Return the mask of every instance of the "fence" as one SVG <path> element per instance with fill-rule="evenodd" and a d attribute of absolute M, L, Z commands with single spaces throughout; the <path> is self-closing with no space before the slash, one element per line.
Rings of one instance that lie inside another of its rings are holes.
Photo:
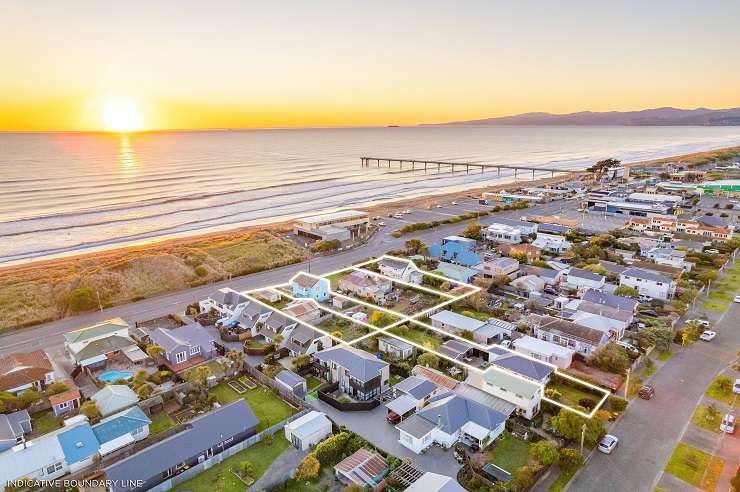
<path fill-rule="evenodd" d="M 269 377 L 254 367 L 244 364 L 244 371 L 251 377 L 252 377 L 262 384 L 271 388 L 275 389 L 282 398 L 287 401 L 295 407 L 299 409 L 305 408 L 305 402 L 292 393 L 293 392 L 281 386 L 273 379 Z"/>
<path fill-rule="evenodd" d="M 241 451 L 248 448 L 264 439 L 265 437 L 270 436 L 281 430 L 288 423 L 309 413 L 311 409 L 305 409 L 300 412 L 258 433 L 212 457 L 194 466 L 154 487 L 149 491 L 160 492 L 165 492 L 182 483 L 190 479 Z"/>
<path fill-rule="evenodd" d="M 371 410 L 379 406 L 379 400 L 375 399 L 369 401 L 355 402 L 346 402 L 337 400 L 331 396 L 331 393 L 337 390 L 339 386 L 339 383 L 334 383 L 319 391 L 318 392 L 318 398 L 322 401 L 341 411 L 366 411 Z"/>

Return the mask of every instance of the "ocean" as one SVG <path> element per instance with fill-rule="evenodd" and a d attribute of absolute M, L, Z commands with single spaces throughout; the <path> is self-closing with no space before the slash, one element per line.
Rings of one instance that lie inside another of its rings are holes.
<path fill-rule="evenodd" d="M 186 234 L 289 219 L 309 213 L 408 197 L 432 194 L 513 180 L 505 172 L 500 179 L 493 173 L 413 172 L 361 167 L 360 156 L 371 156 L 558 167 L 564 170 L 585 168 L 601 158 L 614 157 L 628 162 L 713 149 L 740 144 L 740 127 L 460 127 L 428 126 L 421 127 L 173 132 L 120 135 L 73 133 L 0 133 L 0 263 L 41 258 Z"/>

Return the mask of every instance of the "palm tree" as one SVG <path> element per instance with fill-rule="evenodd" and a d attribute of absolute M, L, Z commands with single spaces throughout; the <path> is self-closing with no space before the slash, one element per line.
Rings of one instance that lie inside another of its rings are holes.
<path fill-rule="evenodd" d="M 153 359 L 156 359 L 156 357 L 165 353 L 165 349 L 161 346 L 156 344 L 152 344 L 146 348 L 146 351 L 147 355 Z"/>
<path fill-rule="evenodd" d="M 245 354 L 241 351 L 236 350 L 232 349 L 226 353 L 226 357 L 234 363 L 235 372 L 241 372 Z"/>

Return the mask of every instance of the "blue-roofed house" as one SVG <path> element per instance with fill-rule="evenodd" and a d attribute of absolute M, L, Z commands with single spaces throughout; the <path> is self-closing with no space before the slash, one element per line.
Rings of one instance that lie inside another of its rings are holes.
<path fill-rule="evenodd" d="M 135 442 L 146 438 L 149 434 L 149 425 L 152 421 L 137 405 L 117 414 L 105 418 L 99 423 L 93 426 L 92 429 L 100 445 L 100 455 L 104 456 L 110 453 Z"/>
<path fill-rule="evenodd" d="M 477 270 L 461 265 L 440 261 L 437 266 L 436 272 L 446 277 L 459 282 L 470 283 L 475 276 L 479 273 Z"/>
<path fill-rule="evenodd" d="M 440 244 L 435 244 L 429 247 L 429 255 L 433 257 L 438 257 L 442 260 L 451 262 L 466 266 L 472 266 L 481 262 L 481 258 L 475 252 L 477 243 L 476 240 L 458 236 L 449 236 L 444 238 Z"/>
<path fill-rule="evenodd" d="M 451 393 L 444 393 L 431 399 L 425 407 L 396 426 L 400 433 L 399 442 L 416 453 L 420 453 L 435 442 L 449 448 L 458 441 L 471 445 L 475 445 L 482 449 L 503 433 L 508 416 L 487 406 L 470 399 Z"/>
<path fill-rule="evenodd" d="M 319 301 L 324 301 L 329 299 L 331 290 L 329 280 L 322 278 L 317 278 L 304 273 L 300 273 L 291 280 L 291 288 L 294 297 L 309 298 Z"/>
<path fill-rule="evenodd" d="M 112 492 L 132 491 L 136 492 L 149 490 L 179 474 L 186 469 L 196 465 L 255 435 L 259 421 L 245 400 L 239 399 L 190 421 L 184 430 L 109 466 L 104 469 L 107 479 L 112 481 L 108 489 Z"/>
<path fill-rule="evenodd" d="M 65 460 L 69 468 L 69 471 L 73 473 L 88 466 L 92 465 L 94 460 L 98 453 L 100 446 L 96 436 L 89 423 L 75 426 L 60 432 L 57 436 L 63 452 Z"/>
<path fill-rule="evenodd" d="M 303 398 L 307 391 L 307 386 L 305 378 L 289 370 L 285 369 L 278 373 L 275 377 L 276 382 L 284 388 L 299 398 Z"/>

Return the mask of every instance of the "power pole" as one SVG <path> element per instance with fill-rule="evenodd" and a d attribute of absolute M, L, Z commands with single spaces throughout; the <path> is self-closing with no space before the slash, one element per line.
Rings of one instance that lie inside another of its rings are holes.
<path fill-rule="evenodd" d="M 631 369 L 629 368 L 627 368 L 626 375 L 625 394 L 625 399 L 628 399 L 629 383 Z"/>
<path fill-rule="evenodd" d="M 581 428 L 580 453 L 582 457 L 583 455 L 585 435 L 585 434 L 587 427 L 585 421 Z"/>

